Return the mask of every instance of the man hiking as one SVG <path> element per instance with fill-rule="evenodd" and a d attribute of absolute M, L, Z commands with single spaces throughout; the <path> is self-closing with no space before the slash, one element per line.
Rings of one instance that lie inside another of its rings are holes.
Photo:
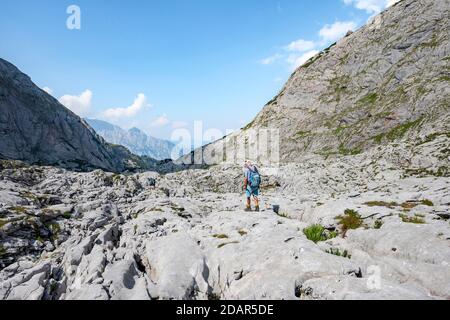
<path fill-rule="evenodd" d="M 261 181 L 261 177 L 258 168 L 254 165 L 247 159 L 244 166 L 244 188 L 246 193 L 247 201 L 247 205 L 245 211 L 248 212 L 252 211 L 251 205 L 251 201 L 252 195 L 255 202 L 255 211 L 258 212 L 260 211 L 259 200 L 260 187 Z"/>

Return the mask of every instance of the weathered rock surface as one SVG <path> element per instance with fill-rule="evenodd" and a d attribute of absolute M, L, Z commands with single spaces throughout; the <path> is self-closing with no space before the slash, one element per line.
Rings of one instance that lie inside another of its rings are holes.
<path fill-rule="evenodd" d="M 4 299 L 336 299 L 450 299 L 450 228 L 448 217 L 450 210 L 450 178 L 437 169 L 449 162 L 441 153 L 450 147 L 450 141 L 445 135 L 422 144 L 416 142 L 379 146 L 360 155 L 328 159 L 314 157 L 301 163 L 282 166 L 276 172 L 268 173 L 262 167 L 263 177 L 262 213 L 243 213 L 241 169 L 235 166 L 224 165 L 163 175 L 152 173 L 122 175 L 102 172 L 78 173 L 51 167 L 26 166 L 3 161 L 0 173 L 0 242 L 1 246 L 0 297 Z M 316 243 L 308 239 L 303 230 L 315 224 L 322 225 L 327 236 Z M 349 209 L 357 213 L 357 225 L 347 229 L 339 216 L 344 216 Z M 409 157 L 409 151 L 412 155 L 409 162 L 402 162 L 403 157 Z M 279 207 L 277 215 L 273 209 L 275 205 Z"/>

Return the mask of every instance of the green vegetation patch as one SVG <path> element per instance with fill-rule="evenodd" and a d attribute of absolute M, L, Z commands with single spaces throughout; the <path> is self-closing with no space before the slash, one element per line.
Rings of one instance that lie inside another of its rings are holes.
<path fill-rule="evenodd" d="M 239 244 L 239 242 L 237 241 L 233 241 L 231 242 L 230 242 L 219 244 L 217 248 L 219 249 L 224 247 L 225 246 L 232 244 Z"/>
<path fill-rule="evenodd" d="M 349 254 L 347 250 L 343 250 L 342 252 L 339 248 L 330 248 L 330 249 L 325 251 L 326 253 L 334 255 L 345 258 L 351 259 L 351 255 Z"/>
<path fill-rule="evenodd" d="M 357 229 L 363 225 L 363 220 L 360 214 L 356 211 L 351 209 L 347 209 L 346 211 L 345 209 L 344 215 L 343 215 L 336 217 L 344 235 L 349 230 L 353 229 Z"/>
<path fill-rule="evenodd" d="M 214 234 L 213 237 L 219 239 L 227 239 L 229 238 L 228 235 L 224 234 Z"/>
<path fill-rule="evenodd" d="M 438 132 L 431 134 L 425 137 L 423 140 L 418 143 L 418 145 L 420 145 L 432 142 L 441 136 L 445 136 L 444 135 L 448 138 L 450 138 L 450 132 Z"/>
<path fill-rule="evenodd" d="M 401 138 L 411 129 L 419 125 L 420 125 L 423 120 L 423 117 L 420 117 L 420 118 L 414 121 L 408 122 L 400 125 L 396 127 L 387 133 L 386 136 L 387 139 L 392 141 Z"/>
<path fill-rule="evenodd" d="M 7 250 L 3 247 L 4 246 L 0 244 L 0 258 L 5 256 L 7 254 Z"/>
<path fill-rule="evenodd" d="M 241 129 L 244 131 L 248 130 L 253 127 L 255 121 L 252 121 L 243 128 Z M 269 104 L 272 102 L 267 103 Z"/>
<path fill-rule="evenodd" d="M 311 131 L 300 131 L 296 133 L 294 137 L 296 139 L 300 139 L 306 137 L 311 134 Z"/>
<path fill-rule="evenodd" d="M 420 203 L 423 205 L 433 207 L 434 205 L 434 204 L 431 200 L 425 199 L 423 201 L 422 199 Z"/>
<path fill-rule="evenodd" d="M 428 176 L 441 177 L 449 177 L 450 175 L 449 167 L 447 166 L 444 166 L 440 167 L 436 170 L 432 170 L 424 168 L 412 169 L 406 169 L 405 171 L 405 175 L 403 175 L 407 177 L 410 176 L 424 177 Z"/>
<path fill-rule="evenodd" d="M 244 236 L 248 234 L 248 232 L 244 230 L 240 229 L 242 230 L 240 230 L 237 232 L 241 235 L 239 236 Z"/>
<path fill-rule="evenodd" d="M 16 207 L 12 207 L 8 210 L 15 212 L 16 213 L 25 213 L 23 214 L 27 213 L 27 209 L 25 207 L 17 206 Z"/>
<path fill-rule="evenodd" d="M 357 155 L 362 153 L 362 149 L 357 148 L 351 149 L 346 148 L 345 146 L 341 144 L 339 147 L 339 154 L 346 156 L 353 155 Z"/>
<path fill-rule="evenodd" d="M 64 212 L 62 215 L 64 219 L 68 219 L 67 220 L 71 218 L 72 216 L 71 212 Z"/>
<path fill-rule="evenodd" d="M 281 213 L 277 213 L 278 216 L 283 218 L 290 219 L 292 218 L 288 215 L 288 214 L 284 212 L 279 212 Z"/>
<path fill-rule="evenodd" d="M 403 222 L 407 223 L 420 224 L 425 224 L 425 219 L 424 221 L 423 216 L 417 215 L 416 215 L 413 217 L 408 216 L 404 214 L 401 214 L 399 215 Z"/>
<path fill-rule="evenodd" d="M 381 219 L 377 219 L 374 224 L 374 229 L 381 229 L 381 228 L 383 225 L 383 221 Z"/>
<path fill-rule="evenodd" d="M 356 103 L 359 105 L 371 105 L 375 104 L 375 103 L 378 99 L 378 94 L 376 93 L 371 93 L 362 98 Z"/>
<path fill-rule="evenodd" d="M 0 228 L 1 228 L 9 222 L 6 220 L 0 219 Z"/>
<path fill-rule="evenodd" d="M 398 206 L 399 205 L 395 202 L 376 201 L 375 201 L 370 201 L 363 204 L 370 207 L 386 207 L 392 209 Z"/>
<path fill-rule="evenodd" d="M 422 123 L 424 117 L 420 117 L 420 118 L 414 121 L 404 123 L 392 129 L 387 133 L 385 134 L 381 134 L 377 135 L 372 138 L 376 143 L 381 144 L 383 141 L 385 139 L 389 141 L 395 141 L 395 140 L 403 138 L 405 135 L 409 130 L 418 126 Z"/>
<path fill-rule="evenodd" d="M 330 232 L 323 227 L 322 225 L 316 224 L 308 227 L 303 230 L 303 232 L 307 238 L 307 239 L 316 243 L 323 241 L 326 241 L 333 238 L 337 237 L 337 232 Z"/>

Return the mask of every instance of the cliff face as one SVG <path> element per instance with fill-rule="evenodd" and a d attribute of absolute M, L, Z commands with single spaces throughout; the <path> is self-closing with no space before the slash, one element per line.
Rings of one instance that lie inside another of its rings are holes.
<path fill-rule="evenodd" d="M 224 142 L 234 157 L 235 143 L 246 143 L 252 129 L 272 128 L 280 131 L 280 157 L 282 162 L 298 162 L 302 156 L 317 154 L 327 156 L 357 154 L 378 145 L 405 139 L 411 140 L 437 133 L 449 132 L 450 88 L 450 50 L 449 37 L 450 23 L 449 0 L 436 1 L 430 0 L 403 0 L 376 17 L 364 27 L 342 39 L 313 58 L 297 69 L 278 95 L 264 107 L 255 120 L 237 134 L 206 147 L 210 155 L 213 149 L 219 150 Z"/>
<path fill-rule="evenodd" d="M 171 152 L 175 145 L 169 141 L 158 139 L 148 135 L 142 131 L 136 128 L 133 128 L 129 130 L 125 130 L 120 127 L 101 120 L 85 119 L 93 129 L 109 143 L 125 146 L 127 148 L 133 153 L 137 155 L 150 157 L 159 160 L 171 159 Z"/>
<path fill-rule="evenodd" d="M 55 99 L 36 86 L 31 79 L 5 60 L 0 59 L 0 159 L 8 159 L 21 160 L 35 164 L 54 165 L 83 170 L 97 168 L 116 172 L 139 167 L 143 165 L 143 161 L 124 148 L 112 146 L 107 143 L 88 125 L 80 118 L 62 105 Z"/>

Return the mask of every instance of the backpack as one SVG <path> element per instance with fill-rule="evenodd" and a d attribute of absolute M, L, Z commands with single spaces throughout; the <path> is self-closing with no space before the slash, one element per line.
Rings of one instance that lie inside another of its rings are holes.
<path fill-rule="evenodd" d="M 251 187 L 254 188 L 259 188 L 261 183 L 261 177 L 257 169 L 255 167 L 254 170 L 251 170 L 250 168 L 250 177 L 249 182 Z"/>

